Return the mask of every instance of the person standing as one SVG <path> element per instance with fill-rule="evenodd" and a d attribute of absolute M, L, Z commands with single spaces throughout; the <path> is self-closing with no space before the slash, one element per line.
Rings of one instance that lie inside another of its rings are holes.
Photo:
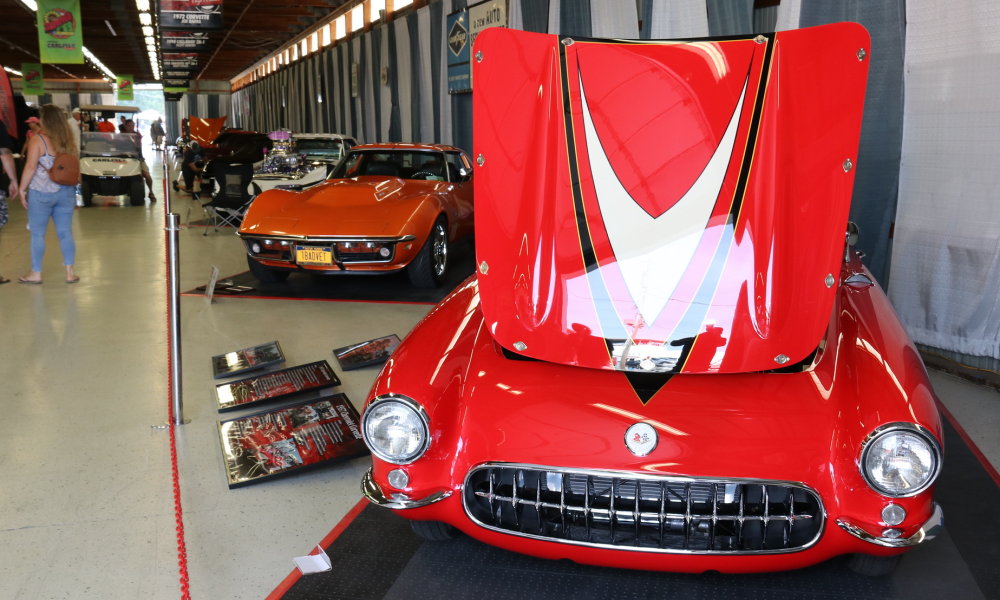
<path fill-rule="evenodd" d="M 2 170 L 0 170 L 0 230 L 8 222 L 8 207 L 7 200 L 8 194 L 11 199 L 17 196 L 18 190 L 17 176 L 12 152 L 14 143 L 2 121 L 0 121 L 0 163 L 2 163 Z M 11 280 L 0 275 L 0 284 L 7 283 Z"/>
<path fill-rule="evenodd" d="M 82 125 L 81 118 L 81 112 L 79 108 L 73 108 L 70 116 L 67 120 L 73 139 L 74 147 L 80 148 L 81 130 Z"/>
<path fill-rule="evenodd" d="M 154 149 L 156 151 L 162 151 L 165 134 L 161 119 L 157 117 L 157 120 L 153 122 L 150 128 L 150 134 L 153 139 Z"/>
<path fill-rule="evenodd" d="M 52 167 L 57 153 L 78 156 L 79 149 L 73 146 L 72 137 L 64 111 L 52 104 L 45 104 L 41 110 L 41 120 L 42 130 L 29 141 L 26 160 L 19 187 L 22 205 L 28 212 L 28 222 L 31 233 L 31 271 L 17 280 L 22 284 L 42 284 L 42 261 L 45 249 L 45 239 L 49 218 L 53 220 L 59 240 L 66 272 L 65 283 L 77 283 L 80 279 L 75 273 L 75 244 L 72 234 L 72 219 L 75 208 L 75 186 L 58 184 L 50 179 L 49 171 Z"/>

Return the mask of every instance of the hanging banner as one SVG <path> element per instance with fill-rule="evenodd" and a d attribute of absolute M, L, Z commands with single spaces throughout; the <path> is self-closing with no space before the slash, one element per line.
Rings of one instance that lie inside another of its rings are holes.
<path fill-rule="evenodd" d="M 118 75 L 116 84 L 117 100 L 120 101 L 131 101 L 134 99 L 133 84 L 133 79 L 132 75 Z"/>
<path fill-rule="evenodd" d="M 471 91 L 470 41 L 468 31 L 468 12 L 464 9 L 447 15 L 447 36 L 446 40 L 448 87 L 449 94 L 461 93 Z"/>
<path fill-rule="evenodd" d="M 40 57 L 42 63 L 84 64 L 84 59 L 79 0 L 38 0 L 37 23 Z"/>
<path fill-rule="evenodd" d="M 192 32 L 168 31 L 161 34 L 161 49 L 165 51 L 175 51 L 202 52 L 207 50 L 209 38 L 207 32 Z"/>
<path fill-rule="evenodd" d="M 159 11 L 159 23 L 161 31 L 173 29 L 186 30 L 220 29 L 223 27 L 222 10 L 223 0 L 160 0 Z"/>
<path fill-rule="evenodd" d="M 168 102 L 176 102 L 182 99 L 183 93 L 179 93 L 165 92 L 164 95 L 164 100 Z"/>
<path fill-rule="evenodd" d="M 192 53 L 162 53 L 162 64 L 164 70 L 185 70 L 190 72 L 197 71 L 199 58 L 198 54 Z"/>
<path fill-rule="evenodd" d="M 192 70 L 185 69 L 175 70 L 168 70 L 166 69 L 162 71 L 162 77 L 172 79 L 189 79 L 191 76 Z"/>
<path fill-rule="evenodd" d="M 185 78 L 181 79 L 171 79 L 165 78 L 161 81 L 165 89 L 181 88 L 187 90 L 190 84 L 190 80 Z"/>
<path fill-rule="evenodd" d="M 10 136 L 16 138 L 20 138 L 13 97 L 13 91 L 7 73 L 0 64 L 0 118 Z"/>
<path fill-rule="evenodd" d="M 163 90 L 166 95 L 180 95 L 187 92 L 188 90 L 187 86 L 181 87 L 180 86 L 174 87 L 170 87 L 164 86 Z"/>
<path fill-rule="evenodd" d="M 22 84 L 22 94 L 27 95 L 40 95 L 44 94 L 44 86 L 43 69 L 41 64 L 33 63 L 22 63 L 21 68 L 23 81 Z"/>

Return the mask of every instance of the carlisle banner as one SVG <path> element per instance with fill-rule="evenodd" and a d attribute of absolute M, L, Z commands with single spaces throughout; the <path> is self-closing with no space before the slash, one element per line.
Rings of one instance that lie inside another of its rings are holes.
<path fill-rule="evenodd" d="M 133 84 L 133 79 L 132 75 L 118 75 L 116 84 L 117 100 L 120 101 L 131 101 L 134 99 Z"/>
<path fill-rule="evenodd" d="M 80 0 L 38 0 L 37 24 L 41 62 L 46 63 L 84 64 L 80 9 Z"/>
<path fill-rule="evenodd" d="M 223 28 L 222 10 L 223 0 L 160 0 L 159 26 L 161 30 L 194 30 L 219 29 Z"/>
<path fill-rule="evenodd" d="M 23 80 L 22 85 L 22 93 L 25 95 L 40 95 L 44 94 L 44 86 L 43 69 L 41 64 L 33 63 L 22 63 L 21 68 Z"/>

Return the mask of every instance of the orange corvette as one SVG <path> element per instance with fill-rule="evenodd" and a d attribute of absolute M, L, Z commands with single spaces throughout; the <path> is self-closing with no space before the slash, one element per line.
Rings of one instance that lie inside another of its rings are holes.
<path fill-rule="evenodd" d="M 392 143 L 354 146 L 326 181 L 300 190 L 276 189 L 262 193 L 251 205 L 238 232 L 246 247 L 250 271 L 262 282 L 282 281 L 292 272 L 331 274 L 391 273 L 405 268 L 413 285 L 432 288 L 441 282 L 448 267 L 449 244 L 473 231 L 473 198 L 472 167 L 467 155 L 458 148 L 442 145 Z"/>

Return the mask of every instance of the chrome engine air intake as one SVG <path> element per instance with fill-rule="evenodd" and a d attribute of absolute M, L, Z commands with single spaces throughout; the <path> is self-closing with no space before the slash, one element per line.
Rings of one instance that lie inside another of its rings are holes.
<path fill-rule="evenodd" d="M 477 524 L 492 530 L 539 539 L 579 545 L 669 553 L 726 554 L 782 553 L 802 550 L 814 544 L 821 534 L 826 514 L 817 493 L 803 485 L 790 482 L 646 476 L 623 472 L 563 469 L 530 465 L 488 464 L 476 466 L 467 476 L 462 497 L 466 512 Z"/>

